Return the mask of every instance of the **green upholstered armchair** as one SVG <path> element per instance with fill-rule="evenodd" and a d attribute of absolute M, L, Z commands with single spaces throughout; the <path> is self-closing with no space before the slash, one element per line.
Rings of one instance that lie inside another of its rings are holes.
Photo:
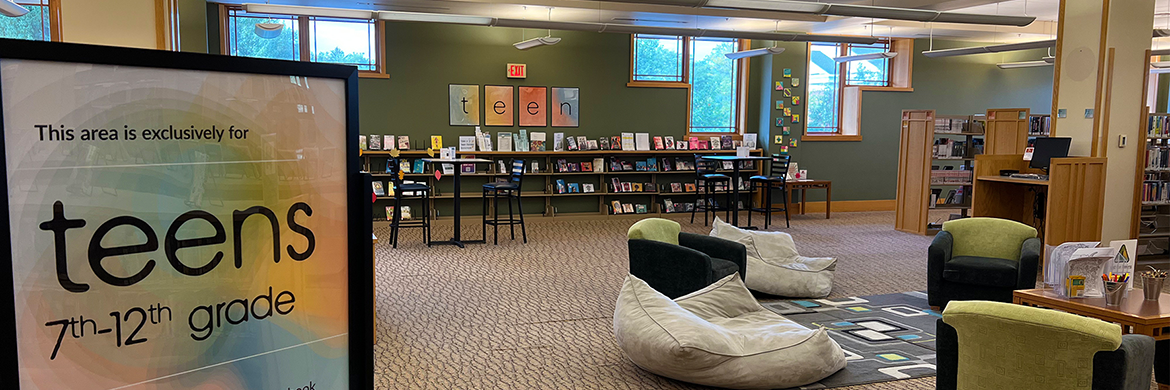
<path fill-rule="evenodd" d="M 937 321 L 937 390 L 993 389 L 1000 390 L 1078 390 L 1149 390 L 1154 361 L 1155 340 L 1145 335 L 1122 335 L 1120 325 L 1052 310 L 988 301 L 955 301 L 944 310 L 942 319 Z"/>
<path fill-rule="evenodd" d="M 1034 288 L 1037 275 L 1038 264 L 1042 250 L 1042 241 L 1037 238 L 1037 231 L 1030 226 L 1010 220 L 991 218 L 967 218 L 944 222 L 942 230 L 935 237 L 928 250 L 928 301 L 931 306 L 943 308 L 952 300 L 985 300 L 1011 303 L 1013 290 Z"/>
<path fill-rule="evenodd" d="M 664 295 L 672 299 L 697 291 L 727 276 L 738 272 L 742 280 L 746 270 L 746 247 L 740 243 L 709 236 L 682 232 L 678 222 L 660 218 L 648 218 L 637 222 L 631 226 L 628 232 L 628 242 L 630 273 Z"/>

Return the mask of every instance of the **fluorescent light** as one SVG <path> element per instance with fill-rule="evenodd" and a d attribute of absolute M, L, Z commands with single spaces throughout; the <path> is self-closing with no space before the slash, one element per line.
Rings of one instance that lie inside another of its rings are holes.
<path fill-rule="evenodd" d="M 1170 61 L 1161 61 L 1159 62 L 1154 62 L 1150 64 L 1155 68 L 1170 68 Z"/>
<path fill-rule="evenodd" d="M 844 62 L 878 59 L 886 59 L 895 57 L 899 53 L 893 52 L 881 52 L 877 53 L 872 53 L 856 55 L 835 57 L 834 60 L 839 63 Z"/>
<path fill-rule="evenodd" d="M 28 9 L 10 0 L 0 0 L 0 14 L 11 17 L 19 17 L 25 15 L 30 11 Z"/>
<path fill-rule="evenodd" d="M 676 5 L 681 6 L 749 10 L 807 13 L 827 15 L 916 21 L 927 22 L 937 22 L 1017 26 L 1022 27 L 1030 24 L 1037 18 L 1029 16 L 986 15 L 945 12 L 915 9 L 857 5 L 816 3 L 801 1 L 763 0 L 707 0 L 703 1 L 687 0 L 611 0 L 609 1 Z"/>
<path fill-rule="evenodd" d="M 995 45 L 978 47 L 971 47 L 923 51 L 922 54 L 928 57 L 934 58 L 965 55 L 993 53 L 1054 47 L 1056 43 L 1055 39 L 1051 40 Z"/>
<path fill-rule="evenodd" d="M 767 55 L 773 55 L 781 53 L 786 49 L 777 47 L 770 47 L 766 48 L 763 48 L 747 50 L 729 53 L 726 53 L 725 56 L 730 59 L 736 60 L 744 58 Z"/>
<path fill-rule="evenodd" d="M 1153 37 L 1155 38 L 1166 37 L 1170 37 L 1170 29 L 1154 29 L 1153 32 Z"/>
<path fill-rule="evenodd" d="M 1006 69 L 1027 68 L 1034 67 L 1049 66 L 1054 65 L 1045 61 L 1039 60 L 1037 61 L 1025 61 L 1021 62 L 999 63 L 995 65 L 1001 69 Z"/>
<path fill-rule="evenodd" d="M 283 30 L 284 24 L 280 23 L 255 23 L 254 33 L 261 38 L 266 39 L 270 39 L 278 37 Z"/>
<path fill-rule="evenodd" d="M 1161 56 L 1170 55 L 1170 49 L 1159 49 L 1157 50 L 1152 50 L 1151 52 L 1151 56 Z"/>
<path fill-rule="evenodd" d="M 1053 56 L 1046 56 L 1042 58 L 1043 61 L 1048 63 L 1053 64 L 1055 63 L 1055 57 Z"/>
<path fill-rule="evenodd" d="M 243 4 L 245 11 L 249 13 L 283 14 L 292 15 L 314 16 L 343 18 L 364 19 L 374 19 L 376 12 L 367 10 L 342 9 L 334 8 L 315 7 L 280 5 L 260 4 Z"/>
<path fill-rule="evenodd" d="M 379 11 L 377 17 L 382 20 L 420 22 L 473 25 L 482 25 L 487 26 L 493 24 L 495 18 L 480 16 L 458 15 L 427 13 L 400 12 L 392 11 Z"/>
<path fill-rule="evenodd" d="M 538 37 L 515 43 L 513 46 L 521 50 L 525 50 L 541 46 L 554 45 L 560 42 L 562 38 L 550 37 Z"/>

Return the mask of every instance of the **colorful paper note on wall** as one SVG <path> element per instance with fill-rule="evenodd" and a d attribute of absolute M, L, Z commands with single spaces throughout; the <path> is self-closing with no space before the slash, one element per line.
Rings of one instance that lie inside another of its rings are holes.
<path fill-rule="evenodd" d="M 794 138 L 790 138 L 789 145 L 789 146 L 794 147 L 798 146 L 797 145 L 797 139 L 793 137 Z"/>
<path fill-rule="evenodd" d="M 775 83 L 775 90 L 778 91 L 784 90 L 783 82 L 777 81 Z"/>
<path fill-rule="evenodd" d="M 779 127 L 783 127 L 784 125 L 784 119 L 783 117 L 780 117 L 776 118 L 776 126 Z"/>
<path fill-rule="evenodd" d="M 782 100 L 777 100 L 776 103 L 776 110 L 783 110 L 785 106 L 784 105 L 784 101 Z"/>
<path fill-rule="evenodd" d="M 792 71 L 790 68 L 787 68 L 783 69 L 783 77 L 787 78 L 791 78 L 792 76 Z"/>
<path fill-rule="evenodd" d="M 471 126 L 480 125 L 480 118 L 479 85 L 465 85 L 449 84 L 449 111 L 450 125 L 454 126 L 461 125 L 469 125 Z"/>
<path fill-rule="evenodd" d="M 796 87 L 799 86 L 800 82 L 800 79 L 798 78 L 792 78 L 791 81 L 791 85 L 792 87 Z"/>
<path fill-rule="evenodd" d="M 783 127 L 782 134 L 785 135 L 790 135 L 790 127 Z"/>
<path fill-rule="evenodd" d="M 799 97 L 801 96 L 793 96 L 792 99 L 792 104 L 795 105 L 800 105 L 801 98 Z"/>
<path fill-rule="evenodd" d="M 784 115 L 787 116 L 792 116 L 792 113 L 791 108 L 784 108 Z"/>
<path fill-rule="evenodd" d="M 783 154 L 788 154 L 789 152 L 788 146 L 781 146 L 780 149 L 780 153 Z"/>
<path fill-rule="evenodd" d="M 490 126 L 513 126 L 514 122 L 514 86 L 485 86 L 485 125 Z"/>
<path fill-rule="evenodd" d="M 776 135 L 774 139 L 774 144 L 778 145 L 782 145 L 783 143 L 783 136 L 779 135 Z"/>
<path fill-rule="evenodd" d="M 793 114 L 791 119 L 792 123 L 799 123 L 800 121 L 800 114 Z"/>
<path fill-rule="evenodd" d="M 789 89 L 785 89 L 783 92 L 784 97 L 788 98 L 793 96 L 791 90 Z"/>

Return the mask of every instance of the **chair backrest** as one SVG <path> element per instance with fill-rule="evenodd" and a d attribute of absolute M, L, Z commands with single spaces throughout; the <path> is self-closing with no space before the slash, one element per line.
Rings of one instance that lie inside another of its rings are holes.
<path fill-rule="evenodd" d="M 953 235 L 952 257 L 963 256 L 974 256 L 1007 259 L 1015 261 L 1019 260 L 1022 247 L 1025 240 L 1037 237 L 1037 232 L 1035 228 L 1019 222 L 998 218 L 977 217 L 946 221 L 941 229 Z"/>
<path fill-rule="evenodd" d="M 521 159 L 512 159 L 511 170 L 509 178 L 509 182 L 519 185 L 522 180 L 524 172 L 524 166 L 525 160 Z"/>
<path fill-rule="evenodd" d="M 943 313 L 943 321 L 955 328 L 958 338 L 958 389 L 1091 389 L 1094 356 L 1097 351 L 1115 351 L 1121 344 L 1121 329 L 1119 325 L 1099 320 L 1051 310 L 998 302 L 982 301 L 950 301 Z M 1046 366 L 1052 369 L 1029 369 Z"/>
<path fill-rule="evenodd" d="M 399 158 L 395 157 L 389 157 L 387 161 L 387 173 L 389 174 L 390 178 L 391 185 L 397 188 L 401 183 L 401 179 L 399 178 L 400 166 L 400 162 Z M 397 194 L 397 191 L 394 192 Z"/>
<path fill-rule="evenodd" d="M 768 177 L 785 177 L 788 171 L 791 156 L 789 155 L 772 154 L 769 164 Z"/>
<path fill-rule="evenodd" d="M 628 229 L 628 239 L 645 239 L 679 245 L 678 235 L 681 231 L 681 227 L 679 223 L 672 220 L 657 218 L 646 218 L 635 223 Z"/>
<path fill-rule="evenodd" d="M 717 173 L 718 169 L 723 165 L 720 161 L 705 159 L 699 154 L 694 154 L 696 174 L 698 175 L 711 174 Z"/>

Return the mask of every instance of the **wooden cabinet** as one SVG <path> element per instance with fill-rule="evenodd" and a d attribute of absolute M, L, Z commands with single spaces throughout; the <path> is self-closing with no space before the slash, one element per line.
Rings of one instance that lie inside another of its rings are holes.
<path fill-rule="evenodd" d="M 1047 181 L 999 176 L 999 170 L 1015 170 L 1025 173 L 1044 173 L 1040 170 L 1029 168 L 1022 154 L 1008 155 L 984 155 L 976 157 L 972 213 L 976 217 L 993 217 L 1019 221 L 1035 227 L 1039 230 L 1044 244 L 1053 246 L 1072 241 L 1099 241 L 1101 236 L 1106 168 L 1106 158 L 1080 157 L 1052 158 Z"/>
<path fill-rule="evenodd" d="M 1027 146 L 1030 126 L 1029 122 L 1030 110 L 1025 108 L 1014 108 L 1010 109 L 987 109 L 987 115 L 985 154 L 1022 154 Z"/>

